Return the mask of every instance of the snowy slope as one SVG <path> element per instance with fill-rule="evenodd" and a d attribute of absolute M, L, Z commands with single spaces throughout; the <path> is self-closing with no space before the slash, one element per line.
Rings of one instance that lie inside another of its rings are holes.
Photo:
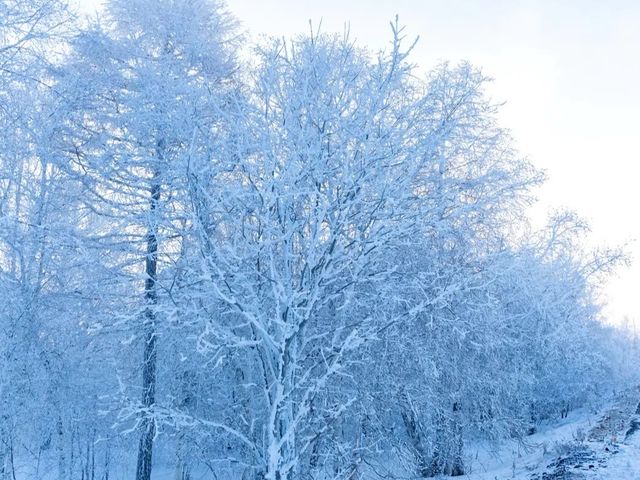
<path fill-rule="evenodd" d="M 512 443 L 504 446 L 497 452 L 489 452 L 479 446 L 468 461 L 471 472 L 459 479 L 490 480 L 568 480 L 572 479 L 625 480 L 640 480 L 640 416 L 639 412 L 640 390 L 636 388 L 622 394 L 607 408 L 596 414 L 583 411 L 575 412 L 562 422 L 542 430 L 526 439 L 525 443 Z"/>

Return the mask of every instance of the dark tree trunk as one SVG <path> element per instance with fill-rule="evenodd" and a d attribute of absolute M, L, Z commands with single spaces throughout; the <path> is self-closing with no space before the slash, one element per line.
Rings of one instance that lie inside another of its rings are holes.
<path fill-rule="evenodd" d="M 416 460 L 416 473 L 418 477 L 423 478 L 432 476 L 430 465 L 430 459 L 425 447 L 422 430 L 411 398 L 407 392 L 401 391 L 401 415 L 406 431 L 411 443 Z"/>
<path fill-rule="evenodd" d="M 153 442 L 156 431 L 152 410 L 155 403 L 157 353 L 156 346 L 156 328 L 155 323 L 156 317 L 155 306 L 157 302 L 157 271 L 158 247 L 157 226 L 155 222 L 158 204 L 160 197 L 160 184 L 154 181 L 150 191 L 150 222 L 146 239 L 147 247 L 145 269 L 146 276 L 144 293 L 147 305 L 144 321 L 144 344 L 142 377 L 143 395 L 142 402 L 145 412 L 142 421 L 142 431 L 139 444 L 136 475 L 136 480 L 151 480 Z"/>
<path fill-rule="evenodd" d="M 464 466 L 463 453 L 464 448 L 463 441 L 463 432 L 461 420 L 461 406 L 458 402 L 454 402 L 453 407 L 452 428 L 454 447 L 452 458 L 450 476 L 461 476 L 465 474 Z"/>

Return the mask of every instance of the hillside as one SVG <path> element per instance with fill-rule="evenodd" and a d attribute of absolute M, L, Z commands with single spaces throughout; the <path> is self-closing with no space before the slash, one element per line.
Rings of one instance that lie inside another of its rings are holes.
<path fill-rule="evenodd" d="M 626 480 L 640 479 L 640 388 L 635 388 L 616 396 L 606 407 L 595 413 L 582 410 L 572 413 L 560 423 L 548 426 L 519 444 L 513 443 L 502 447 L 499 452 L 490 453 L 480 448 L 476 448 L 475 457 L 471 462 L 473 472 L 460 478 L 479 480 L 567 480 L 571 479 Z"/>

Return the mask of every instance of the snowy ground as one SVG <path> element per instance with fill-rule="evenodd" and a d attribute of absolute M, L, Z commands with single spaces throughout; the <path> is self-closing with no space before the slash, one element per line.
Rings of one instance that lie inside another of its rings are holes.
<path fill-rule="evenodd" d="M 637 412 L 640 401 L 640 389 L 634 389 L 619 396 L 611 406 L 596 414 L 583 411 L 575 412 L 562 422 L 544 429 L 526 439 L 526 444 L 512 444 L 504 446 L 500 451 L 491 453 L 478 448 L 468 464 L 472 471 L 468 475 L 458 478 L 472 480 L 504 480 L 508 479 L 523 480 L 640 480 L 640 416 Z"/>

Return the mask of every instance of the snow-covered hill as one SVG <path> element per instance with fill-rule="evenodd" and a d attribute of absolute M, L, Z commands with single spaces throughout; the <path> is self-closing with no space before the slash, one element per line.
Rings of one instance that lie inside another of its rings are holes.
<path fill-rule="evenodd" d="M 471 473 L 457 478 L 472 480 L 570 480 L 574 479 L 623 480 L 640 480 L 640 387 L 619 394 L 609 406 L 596 413 L 583 411 L 574 412 L 561 422 L 542 429 L 522 442 L 505 445 L 499 451 L 489 452 L 479 446 L 469 461 Z"/>

